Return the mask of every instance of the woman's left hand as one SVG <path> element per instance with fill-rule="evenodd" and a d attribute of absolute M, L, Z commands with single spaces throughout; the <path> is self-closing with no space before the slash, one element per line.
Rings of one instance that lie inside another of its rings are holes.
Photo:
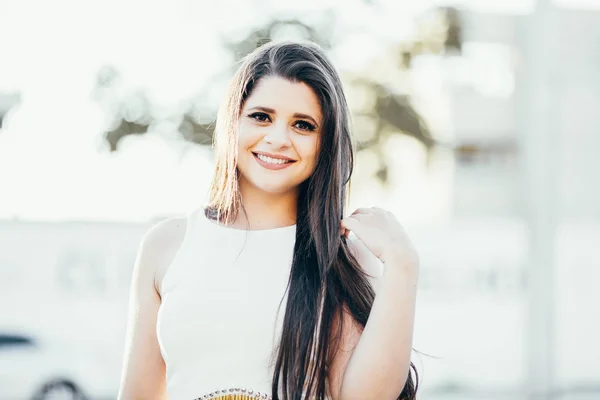
<path fill-rule="evenodd" d="M 383 209 L 376 207 L 369 208 L 359 208 L 350 215 L 341 221 L 342 227 L 342 234 L 348 237 L 350 231 L 354 233 L 374 255 L 382 261 L 387 266 L 390 264 L 396 264 L 401 265 L 405 268 L 414 269 L 418 268 L 419 264 L 419 256 L 404 229 L 392 213 Z"/>

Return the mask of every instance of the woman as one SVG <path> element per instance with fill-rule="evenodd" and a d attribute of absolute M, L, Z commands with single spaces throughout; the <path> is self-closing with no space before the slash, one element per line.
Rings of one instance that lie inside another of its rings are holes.
<path fill-rule="evenodd" d="M 191 212 L 187 217 L 165 220 L 150 230 L 143 240 L 134 269 L 127 340 L 119 399 L 267 399 L 414 399 L 416 389 L 410 360 L 419 258 L 395 216 L 379 208 L 362 208 L 345 217 L 346 194 L 353 163 L 348 108 L 339 77 L 324 53 L 316 45 L 295 43 L 270 43 L 248 55 L 233 80 L 226 101 L 217 117 L 216 164 L 208 207 Z"/>

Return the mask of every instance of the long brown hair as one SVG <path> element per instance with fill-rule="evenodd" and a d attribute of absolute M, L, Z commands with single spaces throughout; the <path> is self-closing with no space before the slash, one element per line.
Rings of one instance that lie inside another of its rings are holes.
<path fill-rule="evenodd" d="M 281 336 L 276 352 L 272 391 L 273 399 L 296 400 L 307 398 L 326 399 L 328 367 L 335 356 L 343 328 L 342 314 L 345 309 L 362 328 L 368 319 L 375 295 L 367 277 L 350 251 L 345 238 L 339 233 L 346 206 L 348 187 L 353 165 L 353 151 L 350 133 L 350 114 L 339 76 L 322 50 L 315 44 L 280 42 L 263 45 L 247 56 L 233 79 L 225 101 L 218 115 L 215 140 L 216 162 L 207 215 L 227 223 L 234 221 L 242 206 L 238 190 L 237 153 L 237 124 L 244 103 L 260 79 L 267 76 L 276 76 L 295 82 L 303 82 L 312 88 L 319 100 L 323 116 L 319 153 L 315 171 L 300 187 L 297 210 L 295 247 L 287 293 L 287 300 Z M 416 369 L 411 362 L 411 370 L 399 399 L 414 399 L 418 383 Z"/>

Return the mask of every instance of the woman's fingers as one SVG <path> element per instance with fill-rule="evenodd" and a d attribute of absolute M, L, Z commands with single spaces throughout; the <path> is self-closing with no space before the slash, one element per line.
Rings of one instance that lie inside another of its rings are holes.
<path fill-rule="evenodd" d="M 361 223 L 361 221 L 366 223 L 369 219 L 368 218 L 373 216 L 377 213 L 387 213 L 387 211 L 381 208 L 373 206 L 368 208 L 364 207 L 358 208 L 350 215 L 342 220 L 342 226 L 340 230 L 340 234 L 348 237 L 350 231 L 355 231 L 357 226 Z M 360 226 L 358 229 L 361 230 Z"/>
<path fill-rule="evenodd" d="M 375 206 L 371 207 L 372 210 L 381 212 L 386 213 L 388 213 L 388 210 Z"/>
<path fill-rule="evenodd" d="M 350 215 L 354 215 L 367 214 L 373 211 L 371 208 L 358 208 Z"/>
<path fill-rule="evenodd" d="M 341 225 L 343 232 L 340 234 L 344 234 L 347 238 L 352 230 L 356 235 L 356 231 L 357 227 L 360 231 L 360 221 L 355 217 L 357 216 L 350 216 L 345 218 L 341 221 Z"/>

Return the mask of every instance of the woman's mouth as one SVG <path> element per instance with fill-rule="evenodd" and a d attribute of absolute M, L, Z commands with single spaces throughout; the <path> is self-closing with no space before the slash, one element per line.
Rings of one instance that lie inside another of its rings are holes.
<path fill-rule="evenodd" d="M 263 154 L 253 153 L 254 157 L 261 166 L 267 169 L 273 170 L 277 170 L 285 168 L 289 166 L 295 162 L 295 160 L 273 157 L 268 156 Z"/>

